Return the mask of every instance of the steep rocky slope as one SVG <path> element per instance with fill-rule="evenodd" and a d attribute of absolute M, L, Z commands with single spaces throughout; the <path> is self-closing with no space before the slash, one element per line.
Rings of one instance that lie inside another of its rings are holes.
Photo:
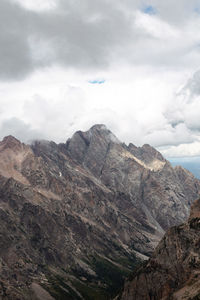
<path fill-rule="evenodd" d="M 127 281 L 121 296 L 120 295 L 117 299 L 125 300 L 148 300 L 152 299 L 157 300 L 183 300 L 185 299 L 196 300 L 200 299 L 200 200 L 197 200 L 192 207 L 191 214 L 188 222 L 182 225 L 170 228 L 159 244 L 149 261 L 145 262 L 143 266 L 139 268 L 131 281 Z"/>
<path fill-rule="evenodd" d="M 200 192 L 200 183 L 186 170 L 179 168 L 173 169 L 169 163 L 154 149 L 148 145 L 138 148 L 131 144 L 127 146 L 120 142 L 104 125 L 96 125 L 86 132 L 78 132 L 64 144 L 57 145 L 53 142 L 39 141 L 30 146 L 22 143 L 11 136 L 5 138 L 0 144 L 0 299 L 45 299 L 108 299 L 115 294 L 125 278 L 138 263 L 149 256 L 168 227 L 181 222 L 187 218 L 190 205 Z"/>
<path fill-rule="evenodd" d="M 161 154 L 149 145 L 145 145 L 138 148 L 132 144 L 126 145 L 122 143 L 103 125 L 95 125 L 87 132 L 76 132 L 72 138 L 67 141 L 67 149 L 73 159 L 74 159 L 85 168 L 89 169 L 95 177 L 101 180 L 101 182 L 112 190 L 129 195 L 131 199 L 131 203 L 144 211 L 149 223 L 154 225 L 161 232 L 173 225 L 181 222 L 189 216 L 189 207 L 194 199 L 196 199 L 199 191 L 199 183 L 190 172 L 180 167 L 172 168 L 170 163 L 163 158 Z"/>

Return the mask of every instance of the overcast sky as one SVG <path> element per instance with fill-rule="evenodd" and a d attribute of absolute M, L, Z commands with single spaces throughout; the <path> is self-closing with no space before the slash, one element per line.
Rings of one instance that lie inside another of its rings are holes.
<path fill-rule="evenodd" d="M 166 156 L 200 156 L 200 0 L 155 0 L 149 1 L 139 0 L 4 0 L 0 1 L 0 138 L 10 134 L 26 142 L 35 139 L 47 139 L 62 143 L 77 130 L 85 130 L 97 123 L 103 123 L 118 136 L 120 140 L 127 143 L 131 142 L 138 146 L 148 143 L 160 150 Z"/>

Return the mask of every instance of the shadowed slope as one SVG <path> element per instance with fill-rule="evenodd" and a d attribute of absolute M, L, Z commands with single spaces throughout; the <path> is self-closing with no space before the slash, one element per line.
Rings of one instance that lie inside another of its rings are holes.
<path fill-rule="evenodd" d="M 141 268 L 139 268 L 131 281 L 126 283 L 122 295 L 115 299 L 128 300 L 152 300 L 150 299 L 159 300 L 181 300 L 186 299 L 195 300 L 200 299 L 200 199 L 194 202 L 192 207 L 190 217 L 187 223 L 170 229 L 168 231 L 157 247 L 150 260 L 145 263 Z"/>

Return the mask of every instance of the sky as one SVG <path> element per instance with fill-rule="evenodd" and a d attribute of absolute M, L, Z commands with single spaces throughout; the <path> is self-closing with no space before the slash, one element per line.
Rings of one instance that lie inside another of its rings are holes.
<path fill-rule="evenodd" d="M 167 157 L 200 157 L 200 0 L 179 0 L 175 1 L 153 0 L 42 0 L 0 0 L 0 139 L 7 135 L 13 135 L 25 143 L 37 139 L 46 139 L 64 143 L 76 130 L 88 130 L 93 124 L 103 123 L 123 142 L 131 142 L 137 146 L 148 143 L 155 147 Z"/>

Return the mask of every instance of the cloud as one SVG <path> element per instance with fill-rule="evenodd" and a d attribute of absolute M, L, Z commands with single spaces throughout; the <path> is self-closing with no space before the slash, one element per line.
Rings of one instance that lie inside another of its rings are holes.
<path fill-rule="evenodd" d="M 127 143 L 131 142 L 137 145 L 141 145 L 145 143 L 149 143 L 156 147 L 163 146 L 176 145 L 180 143 L 190 143 L 196 140 L 196 134 L 184 122 L 183 113 L 181 109 L 183 105 L 181 98 L 174 99 L 172 92 L 177 80 L 173 73 L 169 73 L 166 80 L 166 74 L 162 77 L 151 69 L 147 72 L 138 68 L 134 75 L 132 73 L 132 68 L 123 70 L 120 68 L 114 72 L 110 72 L 95 74 L 90 73 L 83 76 L 82 72 L 78 73 L 66 72 L 60 72 L 56 69 L 46 72 L 46 76 L 42 74 L 38 73 L 30 79 L 25 82 L 17 83 L 12 88 L 5 88 L 5 93 L 2 92 L 1 99 L 8 99 L 1 107 L 2 111 L 1 122 L 12 118 L 16 118 L 24 123 L 37 133 L 39 138 L 43 138 L 59 142 L 67 140 L 76 130 L 86 130 L 96 123 L 104 123 L 118 136 L 120 140 Z M 105 78 L 104 84 L 88 84 L 89 78 Z M 3 129 L 7 135 L 6 127 L 2 126 Z M 16 135 L 13 125 L 13 135 Z M 27 138 L 26 133 L 23 140 Z M 15 103 L 16 95 L 18 99 Z M 179 73 L 175 76 L 179 77 Z"/>
<path fill-rule="evenodd" d="M 11 0 L 15 3 L 17 3 L 19 4 L 26 9 L 33 11 L 37 11 L 35 12 L 42 11 L 47 11 L 53 9 L 57 6 L 57 0 L 42 0 L 44 1 L 36 0 L 25 0 L 27 1 L 21 0 Z"/>
<path fill-rule="evenodd" d="M 187 82 L 183 88 L 182 87 L 181 94 L 183 94 L 191 97 L 196 96 L 200 96 L 200 70 L 197 70 L 193 75 L 191 78 L 189 78 Z"/>
<path fill-rule="evenodd" d="M 36 70 L 54 65 L 59 65 L 64 68 L 87 71 L 96 70 L 105 70 L 118 63 L 128 64 L 151 65 L 163 66 L 171 68 L 194 64 L 196 59 L 200 58 L 199 50 L 197 46 L 200 35 L 198 29 L 200 24 L 200 20 L 193 11 L 197 6 L 197 0 L 175 2 L 170 0 L 166 3 L 156 0 L 145 6 L 139 1 L 133 1 L 127 0 L 122 2 L 118 0 L 112 1 L 104 0 L 100 1 L 78 0 L 74 1 L 54 0 L 45 0 L 41 6 L 37 1 L 13 0 L 1 0 L 0 7 L 0 23 L 1 27 L 0 40 L 0 79 L 20 80 L 26 77 Z M 177 22 L 173 22 L 175 17 Z"/>
<path fill-rule="evenodd" d="M 169 148 L 163 149 L 161 148 L 159 149 L 165 157 L 185 157 L 196 156 L 200 156 L 200 142 L 198 141 L 188 144 L 182 144 L 175 146 L 173 146 Z"/>
<path fill-rule="evenodd" d="M 168 154 L 197 153 L 200 134 L 200 126 L 198 113 L 200 109 L 200 73 L 194 71 L 200 58 L 199 38 L 200 15 L 198 13 L 199 4 L 197 0 L 164 1 L 156 0 L 147 1 L 131 0 L 92 0 L 46 0 L 42 2 L 37 0 L 0 0 L 0 98 L 1 107 L 0 136 L 12 134 L 25 141 L 36 137 L 53 140 L 57 142 L 64 141 L 78 129 L 86 130 L 95 123 L 104 123 L 123 141 L 127 143 L 132 142 L 138 145 L 149 143 Z M 175 92 L 181 84 L 182 88 Z"/>
<path fill-rule="evenodd" d="M 21 79 L 28 75 L 33 69 L 29 47 L 27 38 L 29 34 L 27 26 L 28 17 L 28 13 L 17 5 L 5 0 L 0 0 L 0 25 L 1 29 L 0 34 L 0 80 L 13 79 Z"/>
<path fill-rule="evenodd" d="M 194 17 L 194 14 L 195 8 L 199 7 L 199 1 L 197 0 L 189 0 L 191 1 L 183 0 L 177 0 L 175 3 L 173 0 L 163 1 L 155 0 L 151 0 L 151 5 L 156 8 L 157 12 L 161 17 L 161 18 L 169 23 L 179 25 L 184 25 L 182 24 L 188 22 L 188 20 Z"/>
<path fill-rule="evenodd" d="M 30 124 L 28 124 L 17 118 L 14 117 L 3 121 L 0 128 L 0 138 L 3 139 L 3 137 L 10 135 L 12 135 L 24 142 L 32 142 L 30 141 L 37 139 L 39 136 L 41 140 L 42 138 L 43 140 L 44 136 L 42 132 L 31 128 Z"/>
<path fill-rule="evenodd" d="M 200 79 L 200 72 L 198 71 L 194 73 L 194 75 L 190 78 L 189 78 L 187 82 L 178 94 L 174 96 L 174 100 L 168 107 L 165 113 L 165 116 L 171 124 L 179 124 L 183 123 L 190 130 L 199 135 L 200 131 L 200 122 L 199 118 L 200 104 L 200 91 L 199 87 Z"/>
<path fill-rule="evenodd" d="M 102 69 L 109 65 L 112 59 L 112 55 L 122 43 L 126 44 L 129 38 L 133 37 L 130 23 L 125 14 L 120 8 L 118 2 L 114 6 L 112 1 L 109 3 L 105 0 L 100 4 L 95 0 L 92 5 L 86 0 L 84 4 L 79 1 L 59 1 L 54 9 L 44 10 L 30 10 L 31 7 L 22 5 L 25 1 L 16 1 L 2 0 L 0 4 L 0 23 L 1 27 L 0 40 L 0 78 L 16 80 L 23 78 L 38 68 L 59 64 L 64 67 L 70 68 L 87 69 L 95 68 Z"/>
<path fill-rule="evenodd" d="M 55 99 L 47 99 L 39 95 L 35 95 L 31 100 L 24 102 L 23 111 L 21 117 L 25 122 L 30 124 L 32 128 L 35 128 L 39 134 L 37 139 L 43 138 L 57 142 L 63 142 L 73 133 L 72 129 L 74 125 L 76 130 L 78 130 L 78 126 L 81 126 L 80 123 L 86 113 L 86 103 L 84 97 L 84 92 L 79 88 L 69 86 L 64 89 L 61 94 L 59 90 L 59 97 Z"/>

